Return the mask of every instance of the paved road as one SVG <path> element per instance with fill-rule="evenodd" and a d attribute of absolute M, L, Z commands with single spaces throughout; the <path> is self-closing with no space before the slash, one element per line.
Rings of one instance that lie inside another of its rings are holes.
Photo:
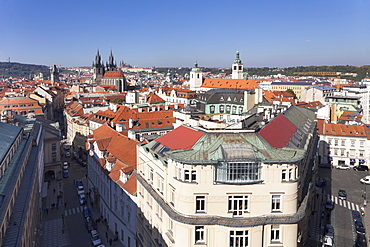
<path fill-rule="evenodd" d="M 329 198 L 333 201 L 335 206 L 332 212 L 322 209 L 325 215 L 324 223 L 330 224 L 334 227 L 335 233 L 335 237 L 334 241 L 338 247 L 342 247 L 353 246 L 356 237 L 355 230 L 352 218 L 352 210 L 356 210 L 359 211 L 361 206 L 364 204 L 364 196 L 366 191 L 369 190 L 368 185 L 364 185 L 359 182 L 359 179 L 367 175 L 368 172 L 349 170 L 328 169 L 320 168 L 318 175 L 325 178 L 328 184 L 324 188 L 324 193 L 323 198 Z M 338 193 L 339 189 L 345 189 L 347 193 L 347 200 L 340 200 L 338 197 Z M 366 226 L 370 229 L 370 223 L 366 216 L 363 220 Z"/>
<path fill-rule="evenodd" d="M 79 203 L 75 181 L 79 179 L 83 181 L 84 187 L 87 188 L 86 176 L 87 172 L 87 167 L 83 167 L 77 163 L 74 159 L 64 157 L 62 162 L 67 161 L 70 163 L 69 169 L 69 177 L 59 181 L 55 180 L 51 181 L 48 189 L 48 193 L 47 197 L 43 199 L 43 208 L 44 206 L 42 233 L 41 232 L 42 242 L 41 246 L 49 247 L 72 246 L 93 246 L 91 242 L 89 233 L 85 225 L 85 219 L 82 212 L 83 207 Z M 111 245 L 109 244 L 109 240 L 114 238 L 114 233 L 101 222 L 97 224 L 97 229 L 102 242 L 106 246 L 123 246 L 117 241 L 112 241 Z M 91 208 L 93 218 L 98 219 L 100 215 L 96 208 Z M 51 207 L 54 202 L 55 206 Z M 90 204 L 88 200 L 88 207 Z"/>

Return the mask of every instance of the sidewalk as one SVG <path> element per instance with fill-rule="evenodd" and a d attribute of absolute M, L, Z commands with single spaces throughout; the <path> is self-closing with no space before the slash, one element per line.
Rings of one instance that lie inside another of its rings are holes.
<path fill-rule="evenodd" d="M 112 229 L 109 228 L 108 224 L 104 222 L 104 219 L 102 219 L 101 215 L 98 211 L 97 206 L 94 205 L 92 208 L 90 202 L 90 198 L 88 195 L 88 204 L 92 214 L 93 219 L 97 221 L 97 230 L 101 239 L 103 244 L 108 247 L 112 246 L 119 247 L 124 247 L 122 243 L 118 240 L 115 234 Z"/>
<path fill-rule="evenodd" d="M 63 203 L 61 195 L 62 187 L 61 181 L 51 180 L 47 190 L 47 196 L 42 199 L 42 204 L 43 212 L 41 228 L 41 246 L 50 247 L 70 246 L 70 242 L 68 236 L 64 223 L 64 218 L 61 217 L 64 211 Z"/>

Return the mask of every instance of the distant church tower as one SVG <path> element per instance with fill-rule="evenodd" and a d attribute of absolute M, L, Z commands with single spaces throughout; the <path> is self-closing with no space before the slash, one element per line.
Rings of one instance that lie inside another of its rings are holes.
<path fill-rule="evenodd" d="M 105 72 L 105 69 L 103 64 L 101 60 L 101 57 L 98 49 L 96 56 L 95 57 L 95 61 L 94 61 L 92 66 L 93 68 L 93 82 L 96 83 L 100 84 L 101 82 L 101 80 Z"/>
<path fill-rule="evenodd" d="M 203 82 L 202 72 L 200 68 L 198 67 L 198 63 L 196 62 L 194 67 L 192 69 L 190 73 L 190 77 L 189 82 L 190 86 L 190 90 L 198 91 L 201 87 Z"/>
<path fill-rule="evenodd" d="M 114 63 L 114 58 L 111 50 L 110 55 L 108 61 L 106 65 L 107 71 L 115 71 L 117 70 L 117 66 L 115 62 Z"/>
<path fill-rule="evenodd" d="M 233 64 L 232 65 L 232 79 L 243 79 L 243 64 L 241 60 L 240 61 L 239 52 L 238 50 L 236 53 L 236 59 L 235 59 Z"/>
<path fill-rule="evenodd" d="M 56 65 L 54 65 L 51 70 L 51 83 L 53 84 L 58 81 L 59 81 L 59 73 L 57 68 Z"/>

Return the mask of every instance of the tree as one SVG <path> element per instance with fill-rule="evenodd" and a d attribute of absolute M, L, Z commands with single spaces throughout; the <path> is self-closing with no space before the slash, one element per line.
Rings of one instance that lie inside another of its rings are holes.
<path fill-rule="evenodd" d="M 297 99 L 296 95 L 292 89 L 288 89 L 285 91 L 293 95 L 294 99 Z"/>
<path fill-rule="evenodd" d="M 121 103 L 125 101 L 123 98 L 115 97 L 117 98 L 112 99 L 111 102 L 114 103 L 120 104 Z"/>

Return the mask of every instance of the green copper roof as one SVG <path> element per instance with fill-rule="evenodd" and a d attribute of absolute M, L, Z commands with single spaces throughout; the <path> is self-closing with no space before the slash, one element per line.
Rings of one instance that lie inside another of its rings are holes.
<path fill-rule="evenodd" d="M 184 163 L 218 163 L 218 161 L 229 160 L 260 160 L 266 163 L 273 162 L 293 162 L 301 159 L 304 154 L 304 150 L 300 150 L 287 148 L 276 149 L 270 146 L 259 134 L 252 132 L 248 133 L 205 133 L 195 144 L 190 150 L 181 150 L 167 151 L 165 155 L 174 160 Z"/>
<path fill-rule="evenodd" d="M 236 59 L 234 60 L 234 64 L 242 64 L 242 62 L 239 56 L 239 51 L 237 51 L 236 54 Z"/>

